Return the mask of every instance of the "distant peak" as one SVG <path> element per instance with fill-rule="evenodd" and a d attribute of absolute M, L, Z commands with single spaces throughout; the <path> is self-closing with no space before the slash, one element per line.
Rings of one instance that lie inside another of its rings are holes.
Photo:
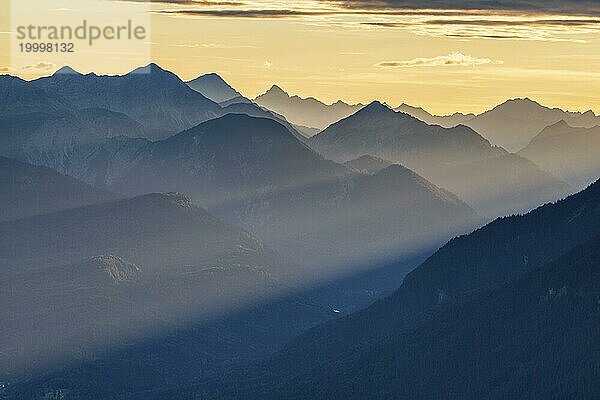
<path fill-rule="evenodd" d="M 559 136 L 566 133 L 570 133 L 573 127 L 568 124 L 565 120 L 561 120 L 548 126 L 541 131 L 537 136 L 533 138 L 532 142 L 533 141 L 540 139 L 553 137 L 555 136 Z"/>
<path fill-rule="evenodd" d="M 399 109 L 406 109 L 419 110 L 424 111 L 424 109 L 422 107 L 414 106 L 411 105 L 406 103 L 402 103 L 396 108 Z"/>
<path fill-rule="evenodd" d="M 287 97 L 290 95 L 279 86 L 275 84 L 271 86 L 271 87 L 267 92 L 267 93 L 277 95 L 283 95 Z"/>
<path fill-rule="evenodd" d="M 155 63 L 151 63 L 145 66 L 139 67 L 130 72 L 132 73 L 130 74 L 138 74 L 159 73 L 165 73 L 169 71 L 167 71 Z"/>
<path fill-rule="evenodd" d="M 511 99 L 507 100 L 504 104 L 515 104 L 539 106 L 541 106 L 541 104 L 527 97 L 523 97 L 525 98 L 519 98 Z"/>
<path fill-rule="evenodd" d="M 564 119 L 561 119 L 561 120 L 553 124 L 546 127 L 542 132 L 542 134 L 544 134 L 555 133 L 559 131 L 563 131 L 565 129 L 569 129 L 573 128 L 572 126 L 567 123 Z"/>
<path fill-rule="evenodd" d="M 54 73 L 53 75 L 59 75 L 68 74 L 77 75 L 81 75 L 81 74 L 69 66 L 63 66 Z"/>
<path fill-rule="evenodd" d="M 361 112 L 378 113 L 382 113 L 393 112 L 386 104 L 376 100 L 372 102 L 363 108 L 362 107 Z"/>
<path fill-rule="evenodd" d="M 212 73 L 207 73 L 199 76 L 191 81 L 190 82 L 205 80 L 209 80 L 216 81 L 225 82 L 223 78 L 218 74 L 214 72 L 210 72 Z"/>

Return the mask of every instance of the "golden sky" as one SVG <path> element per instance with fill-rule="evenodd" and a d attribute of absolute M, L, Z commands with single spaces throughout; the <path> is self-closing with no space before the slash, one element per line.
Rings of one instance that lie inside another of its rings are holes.
<path fill-rule="evenodd" d="M 13 3 L 10 22 L 1 14 L 0 70 L 29 79 L 54 72 L 58 67 L 67 64 L 82 72 L 123 73 L 150 59 L 187 80 L 208 72 L 217 72 L 245 96 L 254 97 L 276 83 L 291 94 L 315 97 L 324 101 L 368 102 L 376 98 L 394 106 L 404 102 L 441 114 L 455 112 L 480 112 L 509 98 L 530 97 L 546 105 L 581 111 L 591 109 L 600 114 L 600 16 L 597 9 L 577 8 L 578 1 L 565 1 L 566 6 L 558 9 L 535 9 L 529 8 L 492 10 L 481 0 L 482 5 L 460 7 L 460 0 L 451 11 L 443 0 L 430 2 L 436 9 L 420 10 L 411 2 L 389 0 L 380 2 L 308 0 L 289 1 L 231 0 L 167 0 L 160 2 L 101 0 L 18 0 Z M 91 50 L 67 55 L 29 54 L 22 58 L 9 49 L 9 38 L 14 37 L 16 22 L 70 19 L 75 22 L 100 3 L 109 10 L 103 20 L 106 24 L 117 23 L 126 17 L 148 24 L 151 35 L 143 44 L 137 43 L 128 48 L 100 45 Z"/>

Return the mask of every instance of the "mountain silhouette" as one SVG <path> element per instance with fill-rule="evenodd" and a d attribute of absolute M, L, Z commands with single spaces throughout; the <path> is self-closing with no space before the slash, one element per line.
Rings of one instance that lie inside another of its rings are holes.
<path fill-rule="evenodd" d="M 406 113 L 430 125 L 439 125 L 446 128 L 451 128 L 461 124 L 466 125 L 468 121 L 477 115 L 470 113 L 469 114 L 457 113 L 443 116 L 433 115 L 420 107 L 415 107 L 404 103 L 394 109 L 394 111 Z"/>
<path fill-rule="evenodd" d="M 558 108 L 550 108 L 528 98 L 519 98 L 509 100 L 479 115 L 456 113 L 446 116 L 435 116 L 421 108 L 403 104 L 394 110 L 404 112 L 429 124 L 438 125 L 449 128 L 462 124 L 471 127 L 493 144 L 504 148 L 511 152 L 516 152 L 524 148 L 540 131 L 549 126 L 564 120 L 573 127 L 582 127 L 589 128 L 600 125 L 600 117 L 596 116 L 591 110 L 584 113 L 564 111 Z"/>
<path fill-rule="evenodd" d="M 591 127 L 600 125 L 600 118 L 590 111 L 584 113 L 563 111 L 557 108 L 549 108 L 527 98 L 509 100 L 478 116 L 464 123 L 469 126 L 488 139 L 494 144 L 501 146 L 512 152 L 516 152 L 522 149 L 543 129 L 562 120 L 575 127 Z"/>
<path fill-rule="evenodd" d="M 102 108 L 126 114 L 149 129 L 155 130 L 164 137 L 220 115 L 220 108 L 217 104 L 190 88 L 174 74 L 153 63 L 139 68 L 123 76 L 110 76 L 91 74 L 56 73 L 49 77 L 41 78 L 33 82 L 33 86 L 43 89 L 46 93 L 62 97 L 78 108 Z"/>
<path fill-rule="evenodd" d="M 309 143 L 317 151 L 333 160 L 345 162 L 367 154 L 402 163 L 410 168 L 425 171 L 436 168 L 440 163 L 449 164 L 459 164 L 501 154 L 503 150 L 493 148 L 488 141 L 469 128 L 461 126 L 450 129 L 429 125 L 407 114 L 395 112 L 387 106 L 376 100 L 352 115 L 332 125 L 311 139 Z"/>
<path fill-rule="evenodd" d="M 519 154 L 531 160 L 541 167 L 567 182 L 576 188 L 582 188 L 588 185 L 600 176 L 600 158 L 597 153 L 600 146 L 600 127 L 588 128 L 578 128 L 572 127 L 563 120 L 546 128 L 535 137 Z"/>
<path fill-rule="evenodd" d="M 232 113 L 237 114 L 243 114 L 254 117 L 267 118 L 276 121 L 284 126 L 298 139 L 304 141 L 308 138 L 299 131 L 298 127 L 289 123 L 285 118 L 277 114 L 263 108 L 254 103 L 250 103 L 236 103 L 223 107 L 223 114 L 228 114 Z"/>
<path fill-rule="evenodd" d="M 278 86 L 274 85 L 266 92 L 258 96 L 254 101 L 260 105 L 268 109 L 284 116 L 289 121 L 294 124 L 314 128 L 323 129 L 335 122 L 353 113 L 362 107 L 362 105 L 350 105 L 343 102 L 339 101 L 330 105 L 325 104 L 313 98 L 302 98 L 298 96 L 291 96 Z"/>
<path fill-rule="evenodd" d="M 431 175 L 430 179 L 439 185 L 450 189 L 483 214 L 492 218 L 527 212 L 546 202 L 551 202 L 565 197 L 575 191 L 571 186 L 542 169 L 528 159 L 516 154 L 506 154 L 501 156 L 488 158 L 482 160 L 441 169 Z"/>
<path fill-rule="evenodd" d="M 325 275 L 341 270 L 349 273 L 354 266 L 367 265 L 397 255 L 399 250 L 405 256 L 438 245 L 452 235 L 473 227 L 481 222 L 474 211 L 453 195 L 435 186 L 413 172 L 403 167 L 391 167 L 374 175 L 364 175 L 321 157 L 298 139 L 282 125 L 271 119 L 252 117 L 240 114 L 230 114 L 207 122 L 165 140 L 156 142 L 122 141 L 113 147 L 105 146 L 100 162 L 89 156 L 91 162 L 80 168 L 90 174 L 82 178 L 120 193 L 132 195 L 158 191 L 184 191 L 214 214 L 230 222 L 244 227 L 257 235 L 282 254 L 318 270 Z M 111 171 L 104 180 L 105 171 Z"/>
<path fill-rule="evenodd" d="M 366 154 L 378 157 L 407 166 L 440 187 L 447 188 L 483 214 L 491 218 L 514 213 L 528 211 L 542 203 L 555 200 L 567 195 L 573 191 L 568 185 L 521 157 L 511 155 L 503 149 L 492 145 L 471 128 L 461 125 L 448 129 L 437 125 L 429 125 L 407 114 L 394 111 L 380 102 L 374 102 L 352 115 L 336 123 L 309 140 L 309 145 L 325 156 L 337 161 L 348 161 Z"/>
<path fill-rule="evenodd" d="M 208 73 L 200 76 L 190 81 L 186 82 L 189 87 L 200 93 L 205 97 L 217 103 L 221 103 L 243 96 L 232 87 L 216 73 Z"/>

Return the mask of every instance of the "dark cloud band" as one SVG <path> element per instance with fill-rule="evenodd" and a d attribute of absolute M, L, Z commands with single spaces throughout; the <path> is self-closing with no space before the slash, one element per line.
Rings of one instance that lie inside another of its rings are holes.
<path fill-rule="evenodd" d="M 347 8 L 368 10 L 369 9 L 382 9 L 386 8 L 412 10 L 421 10 L 425 9 L 436 10 L 479 10 L 513 12 L 522 12 L 536 14 L 541 14 L 545 13 L 552 14 L 600 16 L 600 1 L 596 0 L 455 0 L 429 0 L 425 2 L 418 0 L 379 0 L 375 1 L 365 0 L 339 0 L 333 1 L 327 0 L 323 0 L 324 2 L 336 4 Z"/>
<path fill-rule="evenodd" d="M 172 14 L 189 16 L 210 17 L 250 18 L 286 18 L 295 17 L 318 16 L 328 15 L 332 13 L 325 11 L 314 11 L 266 9 L 256 10 L 233 9 L 205 10 L 198 10 L 193 10 L 158 11 L 162 14 Z"/>

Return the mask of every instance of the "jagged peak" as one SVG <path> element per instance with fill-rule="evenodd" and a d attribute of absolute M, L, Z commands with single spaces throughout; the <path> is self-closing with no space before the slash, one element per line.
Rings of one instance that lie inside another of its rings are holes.
<path fill-rule="evenodd" d="M 383 113 L 394 112 L 386 103 L 382 103 L 379 101 L 375 100 L 366 106 L 362 108 L 359 112 L 364 113 L 362 112 L 375 113 Z"/>
<path fill-rule="evenodd" d="M 500 108 L 512 105 L 525 106 L 530 106 L 543 108 L 547 108 L 538 102 L 527 97 L 522 97 L 524 98 L 517 98 L 509 99 L 494 108 Z"/>
<path fill-rule="evenodd" d="M 269 94 L 284 95 L 288 97 L 290 95 L 279 86 L 275 84 L 273 84 L 265 94 Z"/>
<path fill-rule="evenodd" d="M 150 63 L 150 64 L 143 66 L 137 68 L 131 71 L 129 74 L 154 74 L 159 73 L 172 74 L 170 71 L 166 70 L 157 64 L 155 63 Z"/>

